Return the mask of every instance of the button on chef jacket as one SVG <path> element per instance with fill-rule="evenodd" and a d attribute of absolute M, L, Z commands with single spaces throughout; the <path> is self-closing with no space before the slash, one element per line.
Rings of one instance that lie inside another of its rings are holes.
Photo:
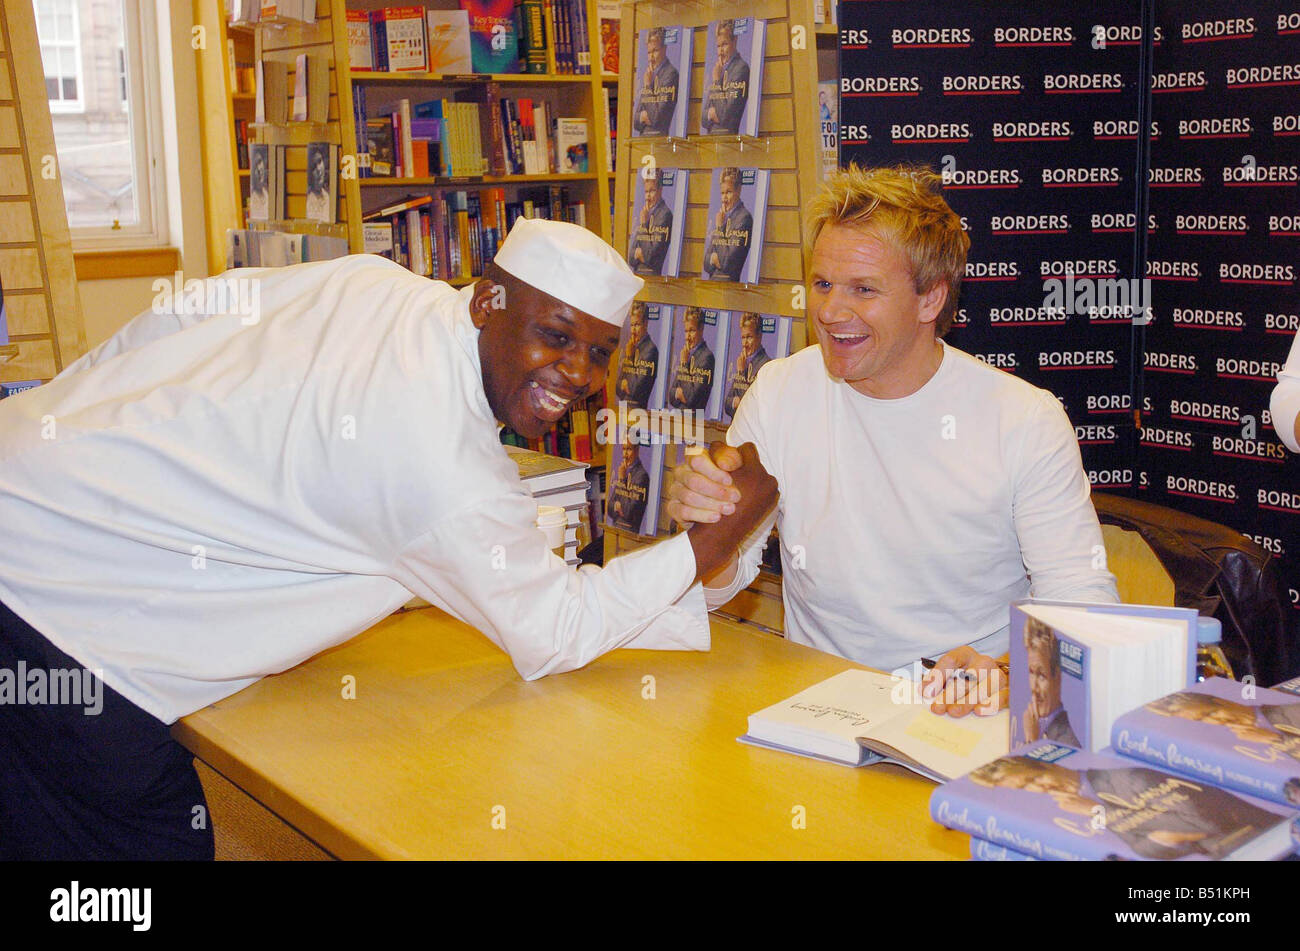
<path fill-rule="evenodd" d="M 282 268 L 237 270 L 206 282 L 200 314 L 144 313 L 47 385 L 0 402 L 0 601 L 138 706 L 168 723 L 356 635 L 417 595 L 473 625 L 505 651 L 526 680 L 580 667 L 612 648 L 709 649 L 707 616 L 689 540 L 684 534 L 584 573 L 565 567 L 535 525 L 536 505 L 502 446 L 484 391 L 468 287 L 458 292 L 373 255 Z"/>

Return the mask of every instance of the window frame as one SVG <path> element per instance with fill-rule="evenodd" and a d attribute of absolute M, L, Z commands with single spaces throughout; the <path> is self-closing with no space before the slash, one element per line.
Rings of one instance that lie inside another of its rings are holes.
<path fill-rule="evenodd" d="M 76 83 L 77 95 L 75 99 L 63 99 L 60 87 L 60 98 L 52 100 L 47 98 L 51 114 L 80 114 L 85 112 L 85 90 L 82 64 L 83 46 L 81 38 L 80 7 L 78 0 L 62 0 L 66 4 L 72 20 L 72 35 L 70 41 L 61 37 L 52 40 L 40 37 L 39 28 L 41 18 L 39 10 L 35 10 L 39 45 L 50 46 L 59 50 L 61 64 L 63 52 L 71 52 L 74 72 L 72 77 Z M 51 11 L 51 15 L 57 18 L 62 11 Z M 60 84 L 66 77 L 61 74 L 57 78 Z"/>

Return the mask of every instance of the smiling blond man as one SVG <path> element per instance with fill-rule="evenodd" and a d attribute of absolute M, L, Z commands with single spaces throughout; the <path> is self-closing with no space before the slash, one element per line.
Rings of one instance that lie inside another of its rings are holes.
<path fill-rule="evenodd" d="M 851 169 L 833 175 L 810 209 L 812 250 L 807 325 L 818 344 L 764 366 L 740 404 L 726 440 L 732 447 L 752 441 L 781 488 L 778 509 L 729 563 L 704 582 L 710 608 L 725 604 L 755 577 L 772 520 L 779 527 L 786 632 L 790 639 L 885 670 L 904 667 L 921 657 L 939 657 L 932 692 L 963 669 L 993 671 L 1008 646 L 1008 603 L 1026 597 L 1118 602 L 1114 578 L 1105 568 L 1102 538 L 1072 426 L 1053 395 L 979 361 L 942 341 L 954 317 L 970 239 L 940 193 L 938 176 L 927 169 Z M 697 456 L 674 473 L 668 512 L 680 522 L 710 521 L 737 499 L 724 470 L 739 461 L 725 451 Z M 947 691 L 935 710 L 963 716 L 975 706 Z M 998 703 L 981 703 L 979 712 L 994 713 Z"/>

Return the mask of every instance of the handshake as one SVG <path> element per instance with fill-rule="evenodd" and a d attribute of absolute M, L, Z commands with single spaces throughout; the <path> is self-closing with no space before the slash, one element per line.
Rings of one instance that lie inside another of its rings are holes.
<path fill-rule="evenodd" d="M 736 560 L 740 544 L 763 520 L 775 504 L 778 493 L 777 481 L 764 469 L 752 442 L 735 448 L 719 442 L 702 452 L 688 454 L 686 461 L 675 469 L 668 493 L 668 514 L 687 530 L 695 555 L 698 580 L 707 580 Z"/>

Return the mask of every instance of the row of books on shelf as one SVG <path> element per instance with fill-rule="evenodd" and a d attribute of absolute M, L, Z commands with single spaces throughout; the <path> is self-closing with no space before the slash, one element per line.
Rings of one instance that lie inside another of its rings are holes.
<path fill-rule="evenodd" d="M 338 258 L 350 253 L 346 238 L 325 235 L 242 229 L 231 229 L 227 231 L 226 269 L 242 267 L 277 267 Z"/>
<path fill-rule="evenodd" d="M 460 0 L 460 10 L 437 10 L 414 6 L 392 6 L 374 10 L 347 10 L 347 24 L 350 66 L 354 71 L 401 72 L 452 74 L 491 74 L 584 75 L 592 73 L 586 0 Z M 606 75 L 617 75 L 619 6 L 614 0 L 601 0 L 601 68 Z"/>
<path fill-rule="evenodd" d="M 405 199 L 370 211 L 362 216 L 364 251 L 385 256 L 423 276 L 446 281 L 466 280 L 483 275 L 485 264 L 492 261 L 508 230 L 519 217 L 544 218 L 586 226 L 586 203 L 570 201 L 567 189 L 555 185 L 519 189 L 514 201 L 507 201 L 504 188 L 446 190 Z"/>
<path fill-rule="evenodd" d="M 408 98 L 398 99 L 389 113 L 371 116 L 365 87 L 356 87 L 354 99 L 359 177 L 412 178 L 435 176 L 446 177 L 569 174 L 588 172 L 588 122 L 586 118 L 556 116 L 552 104 L 542 99 L 501 97 L 498 84 L 489 84 L 486 104 L 442 98 L 412 104 Z"/>
<path fill-rule="evenodd" d="M 850 669 L 750 716 L 744 742 L 856 766 L 893 761 L 941 783 L 930 799 L 935 821 L 973 836 L 972 856 L 988 859 L 1277 859 L 1295 850 L 1300 801 L 1300 679 L 1268 689 L 1222 677 L 1197 678 L 1198 629 L 1207 621 L 1188 608 L 1027 600 L 1010 605 L 1010 710 L 958 720 L 932 712 L 916 671 L 900 670 L 890 675 Z M 976 705 L 995 705 L 999 684 L 991 677 L 973 687 Z"/>
<path fill-rule="evenodd" d="M 600 397 L 592 397 L 585 401 L 571 405 L 566 415 L 560 419 L 552 429 L 542 437 L 534 438 L 525 437 L 505 427 L 501 435 L 503 444 L 535 451 L 579 462 L 589 463 L 593 460 L 595 423 Z"/>
<path fill-rule="evenodd" d="M 718 167 L 710 171 L 709 210 L 706 217 L 705 248 L 700 275 L 703 279 L 754 284 L 759 280 L 771 172 L 756 168 Z M 691 176 L 705 174 L 704 170 L 693 172 L 678 168 L 648 167 L 637 174 L 632 215 L 629 224 L 628 264 L 642 276 L 679 277 L 685 232 L 688 187 Z"/>
<path fill-rule="evenodd" d="M 295 147 L 253 142 L 247 145 L 250 170 L 248 221 L 278 221 L 287 218 L 286 150 Z M 305 146 L 306 191 L 304 217 L 309 220 L 330 224 L 337 220 L 338 193 L 338 146 L 328 142 L 312 142 Z"/>

